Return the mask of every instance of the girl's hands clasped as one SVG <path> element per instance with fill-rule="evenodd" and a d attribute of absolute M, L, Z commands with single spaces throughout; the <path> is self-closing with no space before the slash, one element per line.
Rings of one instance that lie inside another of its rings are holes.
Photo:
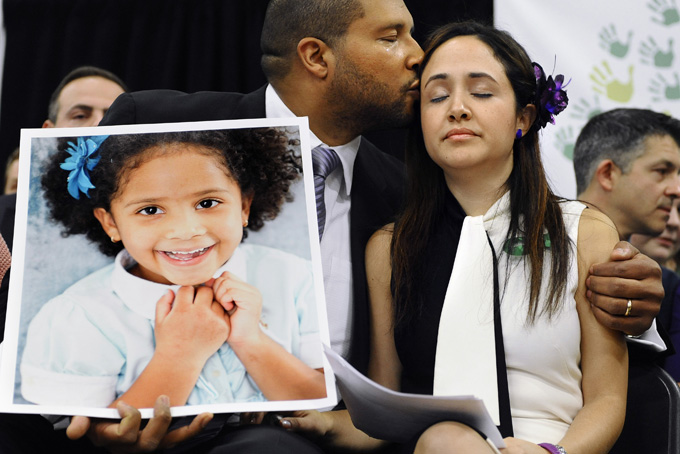
<path fill-rule="evenodd" d="M 214 295 L 214 300 L 219 303 L 227 315 L 226 319 L 229 326 L 229 332 L 226 340 L 232 348 L 242 346 L 261 341 L 262 332 L 259 327 L 262 310 L 262 297 L 258 289 L 241 280 L 231 273 L 225 271 L 217 278 L 206 283 L 206 287 L 211 287 Z"/>
<path fill-rule="evenodd" d="M 225 272 L 217 278 L 209 280 L 203 287 L 181 286 L 176 293 L 169 291 L 158 301 L 156 308 L 155 334 L 156 344 L 155 357 L 160 358 L 165 357 L 182 362 L 185 367 L 201 369 L 210 356 L 215 353 L 226 341 L 233 348 L 246 348 L 262 341 L 262 332 L 259 327 L 262 308 L 262 296 L 256 288 L 239 279 L 229 272 Z"/>
<path fill-rule="evenodd" d="M 183 286 L 178 289 L 176 295 L 172 291 L 168 291 L 157 303 L 156 310 L 155 330 L 156 350 L 155 355 L 172 357 L 176 361 L 182 361 L 186 365 L 193 365 L 201 369 L 209 357 L 217 351 L 226 341 L 230 331 L 229 317 L 223 308 L 213 297 L 213 290 L 208 287 L 199 287 Z"/>

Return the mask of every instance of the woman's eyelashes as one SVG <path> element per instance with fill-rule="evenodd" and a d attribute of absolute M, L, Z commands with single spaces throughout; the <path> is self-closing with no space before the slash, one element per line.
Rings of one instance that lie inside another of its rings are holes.
<path fill-rule="evenodd" d="M 436 96 L 430 99 L 430 102 L 433 103 L 438 103 L 443 101 L 448 98 L 448 95 L 442 95 L 440 96 Z"/>
<path fill-rule="evenodd" d="M 474 92 L 470 92 L 469 95 L 475 98 L 480 99 L 485 99 L 493 97 L 493 93 L 485 91 L 476 91 Z M 434 95 L 430 97 L 430 103 L 439 103 L 449 98 L 449 94 L 437 94 L 439 95 Z"/>

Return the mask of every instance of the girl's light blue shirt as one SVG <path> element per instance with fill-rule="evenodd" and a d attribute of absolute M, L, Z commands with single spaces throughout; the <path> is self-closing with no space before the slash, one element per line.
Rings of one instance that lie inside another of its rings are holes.
<path fill-rule="evenodd" d="M 62 405 L 107 406 L 128 389 L 150 361 L 154 351 L 154 323 L 156 302 L 170 288 L 178 288 L 144 280 L 125 271 L 135 263 L 125 250 L 116 257 L 115 263 L 89 275 L 47 303 L 30 323 L 21 365 L 22 393 L 27 400 L 44 405 Z M 263 298 L 261 325 L 263 331 L 287 350 L 312 368 L 323 368 L 322 352 L 311 263 L 294 255 L 263 246 L 242 244 L 236 250 L 228 262 L 215 273 L 215 278 L 226 270 L 259 289 Z M 186 405 L 262 401 L 266 400 L 231 348 L 225 343 L 206 363 Z"/>

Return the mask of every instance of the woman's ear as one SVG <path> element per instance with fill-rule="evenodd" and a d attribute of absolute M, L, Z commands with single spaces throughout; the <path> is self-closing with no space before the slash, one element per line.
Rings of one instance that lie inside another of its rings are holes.
<path fill-rule="evenodd" d="M 522 136 L 524 136 L 533 124 L 536 118 L 536 107 L 532 104 L 528 104 L 521 110 L 517 119 L 517 123 L 516 128 L 522 130 Z"/>
<path fill-rule="evenodd" d="M 297 54 L 300 61 L 306 71 L 318 78 L 324 79 L 329 75 L 330 65 L 334 63 L 334 57 L 333 52 L 330 48 L 324 41 L 317 38 L 309 37 L 305 37 L 299 41 L 297 48 Z"/>
<path fill-rule="evenodd" d="M 110 212 L 106 211 L 104 208 L 98 207 L 93 210 L 93 213 L 96 219 L 98 220 L 106 234 L 111 238 L 112 242 L 116 242 L 121 240 L 120 234 L 118 230 L 114 219 Z"/>

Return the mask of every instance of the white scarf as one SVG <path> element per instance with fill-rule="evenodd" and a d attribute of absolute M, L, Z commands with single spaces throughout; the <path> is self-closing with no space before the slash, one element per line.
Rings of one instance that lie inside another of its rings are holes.
<path fill-rule="evenodd" d="M 495 424 L 500 426 L 499 392 L 497 383 L 496 352 L 494 326 L 494 300 L 493 259 L 487 236 L 487 232 L 496 251 L 500 251 L 506 236 L 510 220 L 509 206 L 510 200 L 508 191 L 482 216 L 467 216 L 464 221 L 454 264 L 441 313 L 435 362 L 433 393 L 437 395 L 473 395 L 483 400 Z"/>

